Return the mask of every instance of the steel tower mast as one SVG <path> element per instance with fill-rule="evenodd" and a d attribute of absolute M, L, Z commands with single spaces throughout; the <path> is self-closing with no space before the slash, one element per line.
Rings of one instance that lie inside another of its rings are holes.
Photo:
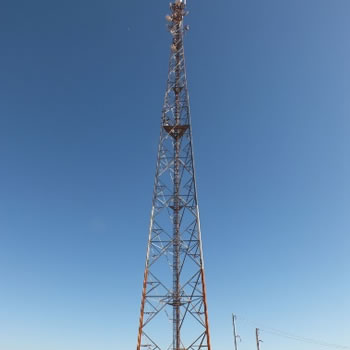
<path fill-rule="evenodd" d="M 170 6 L 171 14 L 166 17 L 169 22 L 168 27 L 172 37 L 167 86 L 162 113 L 160 138 L 152 207 L 148 246 L 142 296 L 137 350 L 211 350 L 207 305 L 200 223 L 194 165 L 189 99 L 187 84 L 183 40 L 184 32 L 189 28 L 182 23 L 186 14 L 186 0 L 175 0 Z"/>

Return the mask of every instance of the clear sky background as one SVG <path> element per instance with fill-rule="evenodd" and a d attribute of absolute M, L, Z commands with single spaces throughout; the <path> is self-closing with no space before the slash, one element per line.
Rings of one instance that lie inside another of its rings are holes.
<path fill-rule="evenodd" d="M 135 350 L 160 118 L 166 80 L 170 41 L 164 17 L 168 11 L 168 1 L 72 0 L 0 0 L 0 350 Z M 254 350 L 254 326 L 277 328 L 307 337 L 350 346 L 350 218 L 349 114 L 350 110 L 350 0 L 188 0 L 191 13 L 186 20 L 192 27 L 185 39 L 206 269 L 213 350 L 232 350 L 231 312 L 237 313 L 242 350 Z M 322 350 L 322 347 L 281 338 L 262 332 L 262 350 Z"/>

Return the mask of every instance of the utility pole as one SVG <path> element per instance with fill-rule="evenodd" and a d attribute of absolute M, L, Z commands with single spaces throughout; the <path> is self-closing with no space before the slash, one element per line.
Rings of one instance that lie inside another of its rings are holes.
<path fill-rule="evenodd" d="M 237 343 L 236 325 L 236 315 L 232 314 L 233 328 L 234 344 L 234 350 L 238 350 Z"/>
<path fill-rule="evenodd" d="M 262 342 L 259 338 L 259 331 L 260 331 L 257 327 L 256 329 L 256 336 L 257 350 L 260 350 L 260 342 Z"/>

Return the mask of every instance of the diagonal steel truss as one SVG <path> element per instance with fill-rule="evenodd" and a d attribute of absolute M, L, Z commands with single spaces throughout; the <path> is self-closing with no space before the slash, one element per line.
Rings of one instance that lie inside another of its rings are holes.
<path fill-rule="evenodd" d="M 183 25 L 186 4 L 181 0 L 177 0 L 170 4 L 171 14 L 167 18 L 172 39 L 168 78 L 162 114 L 160 139 L 152 207 L 148 246 L 142 296 L 137 350 L 211 350 L 209 330 L 200 224 L 194 167 L 189 100 L 186 75 L 183 41 L 184 31 L 188 28 Z"/>

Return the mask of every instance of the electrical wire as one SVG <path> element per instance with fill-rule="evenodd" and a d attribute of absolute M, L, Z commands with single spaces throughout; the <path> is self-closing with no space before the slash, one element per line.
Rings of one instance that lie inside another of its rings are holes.
<path fill-rule="evenodd" d="M 302 336 L 299 336 L 282 331 L 278 330 L 266 329 L 259 329 L 263 332 L 290 339 L 311 344 L 327 347 L 339 349 L 350 350 L 350 347 L 337 344 L 328 343 L 320 340 L 316 340 L 311 338 L 307 338 Z"/>
<path fill-rule="evenodd" d="M 254 322 L 242 317 L 238 316 L 237 315 L 237 319 L 244 321 L 258 327 L 260 331 L 281 337 L 289 339 L 306 343 L 311 344 L 332 348 L 344 350 L 350 350 L 350 346 L 347 346 L 336 344 L 325 342 L 321 340 L 318 340 L 306 337 L 293 334 L 280 330 L 274 328 L 266 327 L 262 325 L 261 326 L 263 327 L 259 327 L 257 322 Z"/>

